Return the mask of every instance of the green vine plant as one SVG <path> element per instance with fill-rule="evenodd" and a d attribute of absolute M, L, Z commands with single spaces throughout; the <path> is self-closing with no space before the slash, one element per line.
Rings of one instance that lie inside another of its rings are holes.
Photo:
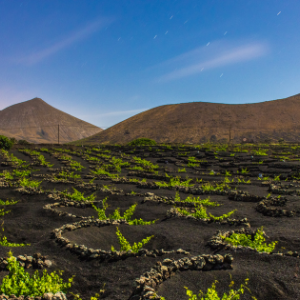
<path fill-rule="evenodd" d="M 178 156 L 182 156 L 183 157 L 188 156 L 188 152 L 181 152 L 183 153 L 178 152 Z"/>
<path fill-rule="evenodd" d="M 112 164 L 111 167 L 115 169 L 114 170 L 118 172 L 119 173 L 121 173 L 121 166 L 117 164 Z"/>
<path fill-rule="evenodd" d="M 209 218 L 206 211 L 206 208 L 202 206 L 204 205 L 199 204 L 198 205 L 195 209 L 196 212 L 194 213 L 190 213 L 184 209 L 176 208 L 176 206 L 174 206 L 174 208 L 184 215 L 190 215 L 196 217 L 194 218 L 207 219 L 211 218 L 210 219 L 215 222 L 216 221 L 222 221 L 225 219 L 229 218 L 229 216 L 233 214 L 236 210 L 234 210 L 230 212 L 219 217 L 213 216 L 213 215 L 209 213 Z"/>
<path fill-rule="evenodd" d="M 79 174 L 74 174 L 74 172 L 65 171 L 61 171 L 58 175 L 58 176 L 63 178 L 65 179 L 72 178 L 74 179 L 81 178 L 81 175 Z M 57 179 L 57 177 L 54 178 Z"/>
<path fill-rule="evenodd" d="M 237 178 L 238 183 L 242 183 L 249 184 L 251 183 L 250 179 L 247 181 L 246 181 L 243 179 Z M 224 183 L 232 183 L 236 182 L 234 180 L 236 179 L 232 179 L 232 181 L 231 181 L 226 177 L 225 176 Z"/>
<path fill-rule="evenodd" d="M 215 171 L 213 170 L 211 170 L 209 174 L 210 175 L 215 175 Z"/>
<path fill-rule="evenodd" d="M 212 202 L 208 199 L 204 199 L 202 200 L 201 201 L 200 196 L 196 198 L 191 195 L 189 195 L 186 199 L 182 200 L 181 199 L 178 191 L 176 191 L 175 197 L 174 201 L 177 202 L 182 202 L 180 201 L 189 202 L 194 202 L 207 206 L 218 206 L 222 205 L 217 203 L 218 202 Z"/>
<path fill-rule="evenodd" d="M 136 178 L 130 178 L 129 181 L 132 182 L 147 182 L 147 179 L 145 178 L 142 179 L 144 180 L 140 180 Z"/>
<path fill-rule="evenodd" d="M 163 187 L 191 187 L 195 185 L 193 184 L 189 184 L 190 181 L 192 181 L 192 179 L 189 179 L 185 181 L 181 182 L 180 181 L 179 177 L 173 178 L 167 175 L 167 177 L 170 177 L 170 181 L 169 183 L 163 182 L 156 182 L 154 183 L 160 187 L 158 188 Z"/>
<path fill-rule="evenodd" d="M 16 177 L 27 177 L 31 175 L 31 171 L 30 170 L 26 170 L 20 171 L 16 169 L 14 169 L 13 172 Z"/>
<path fill-rule="evenodd" d="M 99 161 L 100 163 L 100 159 L 99 158 L 90 156 L 86 154 L 84 158 L 89 161 Z"/>
<path fill-rule="evenodd" d="M 53 167 L 53 164 L 51 164 L 48 162 L 46 162 L 45 157 L 43 155 L 39 155 L 37 158 L 42 166 Z"/>
<path fill-rule="evenodd" d="M 273 242 L 268 245 L 262 243 L 266 240 L 263 236 L 264 232 L 263 230 L 263 226 L 260 228 L 262 229 L 258 229 L 254 237 L 254 241 L 251 240 L 251 235 L 240 234 L 234 233 L 229 237 L 226 237 L 221 235 L 221 237 L 234 246 L 236 246 L 241 245 L 246 247 L 250 247 L 257 250 L 259 252 L 271 252 L 274 250 L 275 246 L 278 242 L 277 240 Z"/>
<path fill-rule="evenodd" d="M 16 243 L 12 243 L 8 242 L 6 237 L 4 235 L 0 240 L 0 245 L 8 247 L 19 247 L 30 246 L 30 244 L 26 244 L 22 243 L 20 244 Z M 4 228 L 2 226 L 3 226 L 4 222 L 5 221 L 3 221 L 1 226 L 2 228 L 2 231 L 4 231 Z M 3 215 L 6 213 L 10 212 L 9 210 L 8 212 L 4 212 Z M 1 214 L 2 216 L 2 211 Z"/>
<path fill-rule="evenodd" d="M 93 171 L 91 171 L 92 174 L 97 175 L 106 175 L 111 178 L 117 178 L 120 176 L 117 174 L 111 174 L 104 169 L 102 168 L 97 168 Z"/>
<path fill-rule="evenodd" d="M 68 278 L 69 283 L 63 283 L 62 277 L 61 279 L 59 275 L 63 275 L 63 271 L 58 271 L 59 274 L 58 276 L 55 271 L 50 274 L 47 274 L 47 270 L 43 269 L 43 276 L 40 278 L 38 270 L 36 270 L 32 277 L 24 269 L 19 263 L 16 259 L 16 257 L 12 256 L 12 252 L 10 251 L 6 254 L 8 254 L 8 263 L 7 267 L 9 270 L 9 275 L 5 276 L 0 287 L 1 292 L 6 295 L 10 295 L 13 294 L 18 297 L 22 295 L 31 297 L 41 296 L 45 293 L 50 292 L 55 293 L 61 291 L 67 293 L 75 276 L 74 274 L 72 278 Z"/>
<path fill-rule="evenodd" d="M 199 163 L 202 161 L 200 160 L 196 160 L 196 158 L 194 157 L 188 157 L 188 161 L 191 163 Z"/>
<path fill-rule="evenodd" d="M 3 216 L 8 213 L 12 211 L 4 211 L 4 209 L 0 209 L 0 216 Z M 1 205 L 2 205 L 2 204 L 1 203 Z"/>
<path fill-rule="evenodd" d="M 9 160 L 13 161 L 14 162 L 19 166 L 21 166 L 25 164 L 27 162 L 25 161 L 24 161 L 20 159 L 19 159 L 12 154 L 9 154 L 8 151 L 7 151 L 3 149 L 1 150 L 3 151 L 1 151 L 4 156 L 5 157 Z"/>
<path fill-rule="evenodd" d="M 223 188 L 228 188 L 228 185 L 224 184 L 226 183 L 221 183 L 218 185 L 217 183 L 216 187 L 214 187 L 209 183 L 205 183 L 207 184 L 203 184 L 201 187 L 203 191 L 215 191 L 219 190 L 222 191 L 225 189 Z"/>
<path fill-rule="evenodd" d="M 220 299 L 216 290 L 216 283 L 219 283 L 216 279 L 212 285 L 212 287 L 207 289 L 207 293 L 204 295 L 204 293 L 200 290 L 198 296 L 195 294 L 185 286 L 184 287 L 186 290 L 186 295 L 189 296 L 188 300 L 239 300 L 240 298 L 240 294 L 244 294 L 244 287 L 248 290 L 250 294 L 252 294 L 250 290 L 246 285 L 248 284 L 248 278 L 246 278 L 245 281 L 245 285 L 241 284 L 240 288 L 236 291 L 232 290 L 230 290 L 228 295 L 225 293 L 223 294 L 222 299 Z M 234 281 L 231 281 L 229 285 L 229 289 L 230 288 L 234 285 Z M 253 296 L 252 295 L 252 299 L 257 300 L 257 298 Z M 161 300 L 167 300 L 163 297 L 160 297 Z M 157 295 L 155 292 L 153 295 L 155 298 Z M 233 279 L 232 278 L 231 274 L 229 274 L 231 279 Z M 206 297 L 204 298 L 202 297 L 203 295 Z"/>
<path fill-rule="evenodd" d="M 109 190 L 107 191 L 112 190 L 116 190 L 116 187 L 111 185 L 103 185 L 103 189 L 105 190 Z"/>
<path fill-rule="evenodd" d="M 157 165 L 152 164 L 151 162 L 144 159 L 142 159 L 139 157 L 133 157 L 133 159 L 134 159 L 136 163 L 144 165 L 143 166 L 143 167 L 150 170 L 157 169 L 160 167 Z"/>
<path fill-rule="evenodd" d="M 17 167 L 25 169 L 30 168 L 30 163 L 28 162 L 27 164 L 25 161 L 21 161 L 23 162 L 17 165 L 19 166 Z"/>
<path fill-rule="evenodd" d="M 229 171 L 225 170 L 225 176 L 232 176 Z"/>
<path fill-rule="evenodd" d="M 62 155 L 58 158 L 61 160 L 72 160 L 72 157 L 69 155 Z"/>
<path fill-rule="evenodd" d="M 84 201 L 82 202 L 90 201 L 94 201 L 96 196 L 95 197 L 95 193 L 87 197 L 84 197 L 83 193 L 77 190 L 73 187 L 74 193 L 72 194 L 68 193 L 67 190 L 60 192 L 60 194 L 71 200 L 78 201 Z"/>
<path fill-rule="evenodd" d="M 267 153 L 260 149 L 257 151 L 254 150 L 253 153 L 253 155 L 258 155 L 265 156 L 269 155 Z"/>
<path fill-rule="evenodd" d="M 14 179 L 13 175 L 7 170 L 4 170 L 3 173 L 0 173 L 0 176 L 5 176 L 3 177 L 7 180 L 11 180 Z"/>
<path fill-rule="evenodd" d="M 91 184 L 93 184 L 95 179 L 97 178 L 96 177 L 92 178 L 89 182 Z"/>
<path fill-rule="evenodd" d="M 187 167 L 200 167 L 200 164 L 194 163 L 189 162 L 187 165 Z"/>
<path fill-rule="evenodd" d="M 244 174 L 248 174 L 249 172 L 246 167 L 244 170 L 243 167 L 241 173 Z"/>
<path fill-rule="evenodd" d="M 131 163 L 125 162 L 123 162 L 121 158 L 118 158 L 112 157 L 111 162 L 116 165 L 125 166 L 129 166 L 130 164 Z"/>
<path fill-rule="evenodd" d="M 104 287 L 106 283 L 103 284 L 103 289 L 100 289 L 99 292 L 101 294 L 95 293 L 95 297 L 91 297 L 90 300 L 96 300 L 101 297 L 104 293 L 105 292 Z M 74 295 L 74 299 L 79 300 L 83 300 L 80 298 L 80 294 L 75 294 L 71 292 L 70 293 L 73 297 Z"/>
<path fill-rule="evenodd" d="M 275 177 L 274 176 L 274 181 L 280 181 L 280 175 L 282 174 L 279 175 Z"/>
<path fill-rule="evenodd" d="M 130 170 L 135 170 L 140 171 L 144 171 L 144 168 L 140 166 L 135 166 L 127 169 Z"/>
<path fill-rule="evenodd" d="M 139 182 L 139 179 L 134 178 L 132 178 L 128 180 L 130 181 L 128 182 Z"/>
<path fill-rule="evenodd" d="M 0 199 L 0 205 L 13 205 L 17 203 L 19 202 L 17 201 L 12 201 L 14 200 L 9 201 L 11 200 L 6 200 L 5 202 Z"/>
<path fill-rule="evenodd" d="M 271 195 L 271 193 L 269 193 L 266 197 L 266 199 L 269 199 Z M 281 197 L 281 195 L 278 195 L 276 198 L 280 199 Z"/>
<path fill-rule="evenodd" d="M 94 205 L 91 206 L 98 212 L 98 219 L 102 220 L 111 219 L 116 220 L 125 219 L 128 223 L 130 225 L 150 225 L 155 223 L 158 219 L 152 221 L 147 222 L 143 221 L 140 217 L 139 221 L 138 219 L 131 220 L 131 217 L 137 205 L 137 203 L 133 204 L 129 209 L 125 211 L 123 216 L 121 216 L 119 212 L 119 208 L 116 209 L 112 215 L 111 215 L 107 218 L 105 214 L 105 210 L 107 209 L 108 205 L 106 202 L 108 197 L 106 197 L 103 201 L 103 209 L 98 208 Z"/>
<path fill-rule="evenodd" d="M 24 244 L 10 243 L 8 242 L 6 237 L 4 235 L 3 238 L 0 242 L 1 245 L 4 246 L 18 247 L 27 246 Z M 0 200 L 0 205 L 13 205 L 17 203 L 19 201 L 15 201 L 11 200 L 11 201 L 8 200 L 4 202 L 5 201 Z M 8 213 L 12 211 L 11 210 L 7 211 L 4 211 L 4 209 L 0 209 L 0 216 L 3 216 Z M 3 221 L 1 226 L 4 226 L 3 225 L 4 221 Z M 2 227 L 2 231 L 4 231 L 4 228 Z M 29 245 L 31 244 L 26 244 Z"/>
<path fill-rule="evenodd" d="M 24 177 L 19 180 L 19 186 L 22 187 L 31 187 L 35 189 L 37 189 L 43 181 L 44 180 L 40 181 L 33 181 L 35 180 L 30 181 L 30 180 Z"/>
<path fill-rule="evenodd" d="M 86 167 L 83 167 L 79 162 L 75 161 L 70 161 L 70 164 L 69 164 L 71 168 L 77 170 L 75 171 L 80 171 Z"/>
<path fill-rule="evenodd" d="M 120 252 L 121 251 L 126 251 L 132 250 L 132 252 L 136 253 L 142 248 L 144 244 L 148 243 L 150 239 L 154 237 L 154 235 L 150 236 L 145 239 L 142 240 L 142 242 L 136 243 L 135 243 L 131 246 L 128 242 L 122 235 L 117 226 L 117 231 L 116 233 L 118 237 L 121 248 Z M 115 251 L 115 250 L 113 246 L 111 246 L 111 251 Z"/>
<path fill-rule="evenodd" d="M 198 183 L 202 182 L 203 179 L 202 178 L 200 179 L 196 178 L 196 182 Z"/>
<path fill-rule="evenodd" d="M 101 154 L 96 155 L 101 158 L 107 158 L 108 159 L 112 157 L 109 155 Z"/>
<path fill-rule="evenodd" d="M 299 177 L 300 174 L 298 172 L 298 177 L 295 175 L 291 177 L 295 179 L 297 180 L 300 180 L 300 175 Z"/>
<path fill-rule="evenodd" d="M 27 153 L 31 155 L 35 155 L 38 161 L 39 161 L 42 166 L 52 167 L 54 165 L 47 162 L 46 163 L 45 157 L 41 154 L 40 153 L 40 152 L 32 150 L 32 151 L 28 149 L 23 149 L 23 152 Z"/>

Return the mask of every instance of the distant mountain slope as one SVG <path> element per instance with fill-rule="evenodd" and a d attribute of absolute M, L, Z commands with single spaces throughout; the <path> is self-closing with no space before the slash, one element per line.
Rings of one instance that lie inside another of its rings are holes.
<path fill-rule="evenodd" d="M 69 142 L 90 136 L 103 130 L 103 129 L 81 120 L 57 109 L 51 106 L 41 99 L 39 98 L 34 98 L 34 99 L 19 103 L 6 108 L 0 112 L 0 134 L 18 139 L 24 139 L 32 143 L 58 143 L 58 123 L 59 125 L 59 142 L 64 143 Z"/>
<path fill-rule="evenodd" d="M 168 105 L 160 106 L 138 114 L 123 121 L 101 132 L 84 139 L 74 142 L 71 144 L 81 143 L 85 144 L 114 143 L 124 144 L 134 139 L 142 137 L 153 139 L 157 142 L 178 143 L 199 143 L 207 141 L 213 141 L 225 139 L 235 142 L 241 142 L 243 138 L 255 141 L 263 141 L 267 139 L 277 140 L 282 137 L 287 141 L 300 141 L 300 94 L 298 94 L 287 98 L 259 103 L 247 104 L 221 104 L 202 102 L 198 102 Z"/>

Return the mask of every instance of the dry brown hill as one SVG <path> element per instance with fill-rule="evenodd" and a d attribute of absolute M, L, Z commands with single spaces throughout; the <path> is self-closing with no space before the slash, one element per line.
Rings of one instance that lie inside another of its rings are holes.
<path fill-rule="evenodd" d="M 99 133 L 76 142 L 84 144 L 114 143 L 123 144 L 135 139 L 143 137 L 153 139 L 157 142 L 162 143 L 199 143 L 209 141 L 221 141 L 225 142 L 229 140 L 235 143 L 241 142 L 245 137 L 249 141 L 277 141 L 280 137 L 287 141 L 300 141 L 300 94 L 298 94 L 287 98 L 259 103 L 247 104 L 220 104 L 204 102 L 197 102 L 178 104 L 160 106 L 138 114 L 123 121 Z"/>
<path fill-rule="evenodd" d="M 59 125 L 59 143 L 65 143 L 84 138 L 90 136 L 103 130 L 103 129 L 86 122 L 57 109 L 48 104 L 40 98 L 34 98 L 34 99 L 19 103 L 8 107 L 1 111 L 0 112 L 0 135 L 4 135 L 10 137 L 14 137 L 19 140 L 24 139 L 31 143 L 58 143 L 58 123 Z"/>

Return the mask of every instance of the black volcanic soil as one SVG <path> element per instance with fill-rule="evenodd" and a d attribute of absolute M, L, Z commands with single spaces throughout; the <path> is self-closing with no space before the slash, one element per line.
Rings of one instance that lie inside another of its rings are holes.
<path fill-rule="evenodd" d="M 299 263 L 299 259 L 294 257 L 264 256 L 257 253 L 236 252 L 232 250 L 222 250 L 216 251 L 207 246 L 206 242 L 219 230 L 225 231 L 238 229 L 244 226 L 205 224 L 188 219 L 184 220 L 177 218 L 165 219 L 165 214 L 172 206 L 165 204 L 157 204 L 149 202 L 142 204 L 142 197 L 113 195 L 98 191 L 96 200 L 101 200 L 108 196 L 106 215 L 112 214 L 118 206 L 122 215 L 134 202 L 139 203 L 131 219 L 140 218 L 146 221 L 160 219 L 155 224 L 134 226 L 123 225 L 118 228 L 131 245 L 151 235 L 156 235 L 142 248 L 153 249 L 176 250 L 180 248 L 189 251 L 190 255 L 171 254 L 155 257 L 133 257 L 114 262 L 91 260 L 85 260 L 56 243 L 50 236 L 52 231 L 56 228 L 79 221 L 78 218 L 59 216 L 43 208 L 44 204 L 55 203 L 45 195 L 22 195 L 11 188 L 0 188 L 0 200 L 13 199 L 20 201 L 14 205 L 3 208 L 12 211 L 1 218 L 4 222 L 4 234 L 11 243 L 31 243 L 31 246 L 21 247 L 8 247 L 0 246 L 0 257 L 7 256 L 7 252 L 11 249 L 14 256 L 27 254 L 32 255 L 37 252 L 47 256 L 54 264 L 47 269 L 49 274 L 55 270 L 64 270 L 63 277 L 65 283 L 72 275 L 76 275 L 72 286 L 67 294 L 67 299 L 74 299 L 70 292 L 79 293 L 82 299 L 89 299 L 102 289 L 105 282 L 103 299 L 112 300 L 127 300 L 131 294 L 134 280 L 152 268 L 157 262 L 169 258 L 177 260 L 186 256 L 190 257 L 202 254 L 231 253 L 234 258 L 232 270 L 194 271 L 182 271 L 162 283 L 157 290 L 157 294 L 163 296 L 168 300 L 188 299 L 184 285 L 198 295 L 200 288 L 205 294 L 216 278 L 220 282 L 216 285 L 219 297 L 229 291 L 230 273 L 235 284 L 232 289 L 237 290 L 244 281 L 249 278 L 248 286 L 255 297 L 260 300 L 271 299 L 289 300 L 300 299 L 300 273 L 296 273 L 296 267 Z M 300 251 L 299 216 L 291 217 L 267 217 L 255 210 L 256 203 L 230 201 L 227 196 L 215 195 L 201 195 L 200 198 L 218 202 L 223 205 L 218 207 L 208 207 L 206 211 L 218 216 L 233 210 L 238 210 L 231 218 L 248 218 L 252 229 L 263 227 L 267 235 L 266 242 L 279 241 L 274 250 L 282 252 L 281 247 L 285 247 L 285 251 Z M 98 228 L 93 226 L 78 230 L 66 232 L 62 235 L 73 242 L 97 249 L 110 250 L 111 245 L 120 250 L 115 225 Z M 176 190 L 159 189 L 151 190 L 137 188 L 135 184 L 114 184 L 117 189 L 122 189 L 126 192 L 152 192 L 157 195 L 174 196 Z M 255 185 L 241 185 L 237 188 L 248 192 L 253 195 L 269 195 L 268 188 Z M 90 208 L 83 209 L 66 207 L 59 210 L 83 216 L 97 216 L 96 211 Z M 59 184 L 43 182 L 43 189 L 71 190 L 72 184 Z M 299 208 L 299 196 L 284 195 L 288 200 L 286 209 Z M 196 175 L 199 179 L 222 180 L 224 176 L 206 176 Z M 61 165 L 59 161 L 43 152 L 47 161 L 55 163 L 55 167 Z M 195 177 L 192 168 L 186 168 L 187 172 L 176 175 Z M 240 299 L 251 299 L 250 293 L 246 290 Z M 24 155 L 15 150 L 11 150 L 15 156 L 24 159 Z M 0 271 L 0 282 L 10 272 Z M 86 166 L 90 165 L 82 159 L 75 156 L 72 158 L 79 161 Z M 39 174 L 48 172 L 46 167 L 33 167 L 40 169 Z M 94 183 L 113 184 L 109 181 L 95 180 Z M 181 199 L 185 199 L 189 194 L 180 192 Z M 89 168 L 82 170 L 81 174 L 89 174 Z M 12 170 L 12 168 L 0 166 L 0 170 Z M 248 177 L 253 182 L 258 182 L 257 177 Z M 157 158 L 146 158 L 156 164 Z M 33 275 L 35 270 L 31 268 L 26 271 Z M 202 172 L 207 172 L 206 168 L 197 168 Z M 91 193 L 82 189 L 87 196 Z M 126 169 L 121 172 L 126 175 Z M 165 166 L 162 162 L 157 165 Z"/>

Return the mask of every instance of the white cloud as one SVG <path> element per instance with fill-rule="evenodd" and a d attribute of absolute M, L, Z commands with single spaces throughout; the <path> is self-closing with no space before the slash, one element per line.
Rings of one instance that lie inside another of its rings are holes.
<path fill-rule="evenodd" d="M 194 49 L 157 65 L 149 68 L 148 69 L 163 67 L 165 70 L 168 65 L 174 70 L 154 80 L 156 82 L 164 82 L 186 77 L 189 76 L 200 73 L 204 69 L 210 69 L 217 68 L 222 66 L 235 64 L 257 58 L 267 54 L 269 50 L 268 44 L 263 42 L 253 42 L 243 43 L 243 45 L 235 45 L 227 41 L 221 40 L 212 43 L 209 48 L 205 46 Z"/>
<path fill-rule="evenodd" d="M 278 16 L 281 12 L 281 11 L 276 15 Z"/>
<path fill-rule="evenodd" d="M 71 34 L 63 40 L 54 44 L 47 48 L 33 53 L 29 55 L 26 55 L 20 58 L 13 58 L 9 60 L 12 62 L 17 63 L 21 63 L 27 65 L 32 65 L 39 62 L 63 49 L 80 40 L 83 39 L 93 33 L 98 31 L 106 26 L 110 24 L 114 21 L 112 18 L 102 18 L 98 20 L 91 23 L 87 25 L 83 28 Z"/>

